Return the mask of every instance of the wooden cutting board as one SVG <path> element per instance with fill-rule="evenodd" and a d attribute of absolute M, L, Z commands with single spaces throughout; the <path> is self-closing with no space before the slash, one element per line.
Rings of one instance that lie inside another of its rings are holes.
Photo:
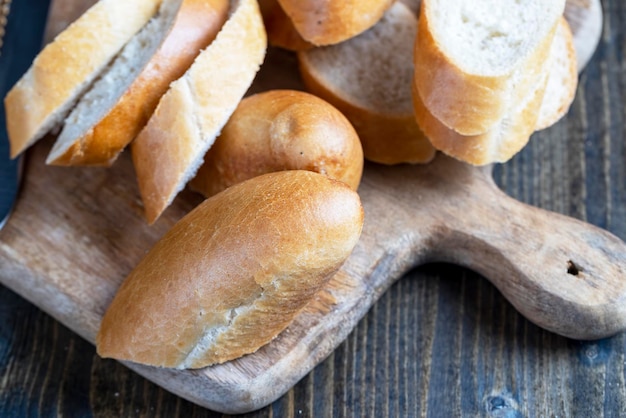
<path fill-rule="evenodd" d="M 524 205 L 502 194 L 492 182 L 490 168 L 477 169 L 439 155 L 430 165 L 386 167 L 368 163 L 359 192 L 365 208 L 366 219 L 362 238 L 344 267 L 277 339 L 254 354 L 222 365 L 191 371 L 166 370 L 126 363 L 129 367 L 172 392 L 211 409 L 231 413 L 257 409 L 277 399 L 341 343 L 376 300 L 398 277 L 414 266 L 431 261 L 448 261 L 476 270 L 492 281 L 518 310 L 540 326 L 574 338 L 597 338 L 626 330 L 626 245 L 614 236 L 582 222 Z M 130 159 L 126 153 L 112 169 L 50 168 L 43 163 L 53 140 L 49 137 L 30 151 L 25 161 L 24 184 L 12 218 L 0 235 L 0 281 L 26 298 L 92 343 L 102 316 L 120 283 L 149 249 L 177 220 L 202 200 L 200 196 L 184 191 L 154 226 L 146 225 Z M 577 48 L 584 63 L 597 43 L 601 21 L 599 2 L 578 0 L 568 2 L 568 16 L 576 32 Z M 273 49 L 253 89 L 257 91 L 275 87 L 299 88 L 292 55 Z M 64 27 L 93 0 L 57 0 L 52 9 L 47 39 Z"/>

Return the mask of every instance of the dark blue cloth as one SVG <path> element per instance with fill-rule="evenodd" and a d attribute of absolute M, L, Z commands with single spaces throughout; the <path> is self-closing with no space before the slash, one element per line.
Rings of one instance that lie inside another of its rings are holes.
<path fill-rule="evenodd" d="M 25 1 L 13 0 L 11 4 L 3 45 L 0 51 L 0 95 L 2 99 L 14 84 L 29 67 L 33 59 L 40 50 L 49 6 L 49 0 L 33 0 Z M 10 160 L 9 155 L 9 145 L 6 128 L 4 100 L 0 105 L 0 225 L 5 219 L 12 207 L 18 191 L 19 167 L 20 159 Z"/>

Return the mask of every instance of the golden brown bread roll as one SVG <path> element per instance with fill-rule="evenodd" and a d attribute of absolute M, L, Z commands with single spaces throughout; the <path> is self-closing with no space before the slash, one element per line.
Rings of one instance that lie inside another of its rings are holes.
<path fill-rule="evenodd" d="M 259 4 L 268 36 L 268 43 L 273 46 L 293 51 L 307 50 L 315 46 L 304 40 L 295 28 L 292 21 L 286 14 L 278 2 L 278 0 L 259 0 Z"/>
<path fill-rule="evenodd" d="M 362 228 L 364 214 L 358 195 L 344 184 L 314 172 L 293 170 L 266 174 L 238 184 L 206 200 L 181 220 L 157 243 L 123 283 L 104 316 L 96 341 L 98 353 L 102 356 L 162 367 L 179 368 L 197 368 L 230 360 L 255 351 L 271 340 L 289 324 L 297 313 L 340 267 L 356 245 Z"/>
<path fill-rule="evenodd" d="M 291 20 L 294 26 L 303 39 L 317 46 L 334 44 L 344 41 L 357 35 L 370 28 L 381 18 L 384 13 L 394 2 L 393 0 L 347 0 L 342 1 L 330 0 L 278 0 L 282 8 Z"/>
<path fill-rule="evenodd" d="M 242 101 L 225 126 L 222 132 L 205 156 L 205 162 L 189 185 L 191 189 L 209 197 L 237 183 L 268 172 L 298 169 L 314 171 L 344 182 L 356 191 L 360 182 L 363 169 L 363 152 L 359 138 L 349 121 L 333 106 L 321 99 L 308 93 L 290 90 L 274 90 L 247 97 Z"/>

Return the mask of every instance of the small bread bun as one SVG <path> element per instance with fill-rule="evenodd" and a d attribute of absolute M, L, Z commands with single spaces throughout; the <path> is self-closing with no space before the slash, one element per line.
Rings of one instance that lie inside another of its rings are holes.
<path fill-rule="evenodd" d="M 414 114 L 411 90 L 414 70 L 412 50 L 417 30 L 417 17 L 402 3 L 396 2 L 375 26 L 358 36 L 336 45 L 312 49 L 298 53 L 300 73 L 307 90 L 334 105 L 348 118 L 355 128 L 362 142 L 365 158 L 374 162 L 386 164 L 413 163 L 427 163 L 435 157 L 435 150 L 418 126 Z"/>
<path fill-rule="evenodd" d="M 125 147 L 135 138 L 146 123 L 171 82 L 182 76 L 202 49 L 210 44 L 226 19 L 229 7 L 229 0 L 164 0 L 158 15 L 128 43 L 103 74 L 80 100 L 66 120 L 64 126 L 47 159 L 47 164 L 60 165 L 110 166 Z"/>
<path fill-rule="evenodd" d="M 189 185 L 191 189 L 209 197 L 233 185 L 253 177 L 269 172 L 300 169 L 318 172 L 347 184 L 354 190 L 359 186 L 363 169 L 363 153 L 359 139 L 353 127 L 342 113 L 323 100 L 308 93 L 290 90 L 274 90 L 247 97 L 242 101 L 205 157 L 205 162 Z"/>
<path fill-rule="evenodd" d="M 255 351 L 276 337 L 340 267 L 352 251 L 360 236 L 364 214 L 358 195 L 344 184 L 314 172 L 293 170 L 266 174 L 238 184 L 206 200 L 176 224 L 151 250 L 125 280 L 105 314 L 96 341 L 98 353 L 102 356 L 155 366 L 173 368 L 198 368 L 227 361 Z"/>
<path fill-rule="evenodd" d="M 318 0 L 278 0 L 282 8 L 291 20 L 294 26 L 303 39 L 317 46 L 337 44 L 360 34 L 377 23 L 387 9 L 393 4 L 395 0 L 366 0 L 354 1 Z"/>
<path fill-rule="evenodd" d="M 265 57 L 267 40 L 261 14 L 256 0 L 233 0 L 230 15 L 212 43 L 201 52 L 183 76 L 172 83 L 166 93 L 162 96 L 156 109 L 143 129 L 131 145 L 132 156 L 147 221 L 152 224 L 169 205 L 195 174 L 203 162 L 203 158 L 251 85 Z"/>
<path fill-rule="evenodd" d="M 292 51 L 298 51 L 312 48 L 314 45 L 304 40 L 295 28 L 292 21 L 286 14 L 280 5 L 277 0 L 259 0 L 259 4 L 268 36 L 268 41 L 269 45 Z"/>

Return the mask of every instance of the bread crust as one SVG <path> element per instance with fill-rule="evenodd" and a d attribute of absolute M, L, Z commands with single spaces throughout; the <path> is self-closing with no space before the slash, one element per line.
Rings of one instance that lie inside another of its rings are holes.
<path fill-rule="evenodd" d="M 230 360 L 255 351 L 270 341 L 289 324 L 298 312 L 340 267 L 357 243 L 363 224 L 363 210 L 358 195 L 343 183 L 310 171 L 283 171 L 260 176 L 238 184 L 206 200 L 176 224 L 150 251 L 123 283 L 105 314 L 96 341 L 98 353 L 102 356 L 162 367 L 197 368 Z"/>
<path fill-rule="evenodd" d="M 78 98 L 106 65 L 132 36 L 140 30 L 157 11 L 161 0 L 135 0 L 131 2 L 123 0 L 100 0 L 60 34 L 39 53 L 28 70 L 10 91 L 5 98 L 7 129 L 10 141 L 11 155 L 14 158 L 60 123 Z"/>
<path fill-rule="evenodd" d="M 552 48 L 563 49 L 561 53 L 554 52 L 552 65 L 545 94 L 546 97 L 556 98 L 556 101 L 544 100 L 540 109 L 539 118 L 535 127 L 536 131 L 550 127 L 563 117 L 568 111 L 575 97 L 576 91 L 578 84 L 578 63 L 573 34 L 567 20 L 563 17 L 560 21 Z M 564 61 L 558 58 L 562 54 Z"/>
<path fill-rule="evenodd" d="M 371 94 L 365 99 L 355 97 L 340 86 L 333 68 L 330 72 L 316 66 L 314 58 L 320 54 L 332 54 L 333 49 L 340 48 L 339 53 L 357 42 L 362 42 L 360 49 L 371 51 L 381 51 L 394 47 L 382 44 L 377 36 L 361 40 L 367 33 L 341 44 L 298 53 L 298 60 L 300 73 L 307 90 L 329 102 L 341 111 L 353 125 L 361 140 L 365 158 L 374 162 L 391 165 L 402 163 L 428 163 L 435 155 L 435 150 L 417 125 L 411 103 L 411 82 L 413 67 L 411 58 L 402 55 L 402 51 L 397 51 L 393 57 L 394 63 L 385 64 L 392 71 L 404 64 L 398 64 L 406 61 L 407 68 L 398 69 L 408 72 L 406 86 L 400 87 L 397 95 L 403 96 L 394 102 L 407 104 L 397 105 L 392 109 L 378 97 L 388 93 L 383 90 L 393 90 L 387 83 L 392 83 L 396 80 L 374 76 L 367 77 L 371 62 L 375 59 L 368 55 L 360 55 L 358 59 L 350 62 L 348 68 L 343 68 L 341 77 L 354 81 L 359 77 L 376 79 L 380 84 L 373 86 L 358 85 Z M 416 18 L 405 5 L 397 3 L 388 11 L 390 18 L 379 21 L 377 25 L 395 24 L 397 19 L 402 19 L 399 24 L 405 25 L 409 22 L 415 32 Z M 404 78 L 396 71 L 395 78 L 400 79 Z"/>
<path fill-rule="evenodd" d="M 146 125 L 131 145 L 132 156 L 147 221 L 153 223 L 194 175 L 200 166 L 204 155 L 210 147 L 252 82 L 265 56 L 267 40 L 260 12 L 256 0 L 240 0 L 235 2 L 230 16 L 214 40 L 197 58 L 181 78 L 173 82 L 160 100 L 158 106 Z"/>
<path fill-rule="evenodd" d="M 358 189 L 363 170 L 363 153 L 359 137 L 350 123 L 342 113 L 325 101 L 308 93 L 291 90 L 272 90 L 244 98 L 225 126 L 220 135 L 205 156 L 203 165 L 189 185 L 191 189 L 209 197 L 233 185 L 253 177 L 270 172 L 288 170 L 305 170 L 314 171 L 348 184 L 354 190 Z"/>
<path fill-rule="evenodd" d="M 317 46 L 336 44 L 344 41 L 361 33 L 374 25 L 394 2 L 393 0 L 347 0 L 343 1 L 327 0 L 278 0 L 282 8 L 293 23 L 296 29 L 303 39 Z"/>
<path fill-rule="evenodd" d="M 291 20 L 286 14 L 280 5 L 277 0 L 259 0 L 259 4 L 263 17 L 268 37 L 269 45 L 293 51 L 307 50 L 315 46 L 301 37 Z"/>
<path fill-rule="evenodd" d="M 169 32 L 155 53 L 131 85 L 102 119 L 98 122 L 82 137 L 77 138 L 65 152 L 55 155 L 53 149 L 47 161 L 50 165 L 82 165 L 111 166 L 119 154 L 140 132 L 156 107 L 160 98 L 167 90 L 171 82 L 181 77 L 189 67 L 200 51 L 210 44 L 226 19 L 229 7 L 229 0 L 183 0 Z"/>
<path fill-rule="evenodd" d="M 558 100 L 547 102 L 557 107 L 543 106 L 547 99 L 553 99 L 545 96 L 546 88 L 552 71 L 561 71 L 557 68 L 544 70 L 544 79 L 530 92 L 517 109 L 513 109 L 497 124 L 489 131 L 483 134 L 467 136 L 459 134 L 446 126 L 433 115 L 421 100 L 414 84 L 413 98 L 416 120 L 434 147 L 448 155 L 465 162 L 475 165 L 484 165 L 496 162 L 504 162 L 510 159 L 526 145 L 534 131 L 542 128 L 547 123 L 554 123 L 566 112 L 575 95 L 577 81 L 576 62 L 571 31 L 565 19 L 561 17 L 551 53 L 551 58 L 548 62 L 554 66 L 567 65 L 570 77 L 567 83 L 550 93 L 560 96 Z M 562 51 L 557 50 L 563 46 L 569 62 L 563 63 L 555 59 Z"/>
<path fill-rule="evenodd" d="M 555 15 L 554 22 L 546 34 L 536 34 L 538 38 L 525 55 L 521 56 L 514 64 L 493 75 L 473 74 L 464 70 L 462 62 L 456 62 L 454 57 L 449 56 L 436 37 L 432 22 L 435 6 L 432 1 L 422 1 L 417 35 L 414 48 L 415 74 L 414 84 L 422 102 L 437 119 L 447 127 L 462 135 L 471 136 L 488 132 L 508 113 L 511 107 L 523 100 L 539 81 L 547 65 L 547 58 L 560 17 Z"/>

